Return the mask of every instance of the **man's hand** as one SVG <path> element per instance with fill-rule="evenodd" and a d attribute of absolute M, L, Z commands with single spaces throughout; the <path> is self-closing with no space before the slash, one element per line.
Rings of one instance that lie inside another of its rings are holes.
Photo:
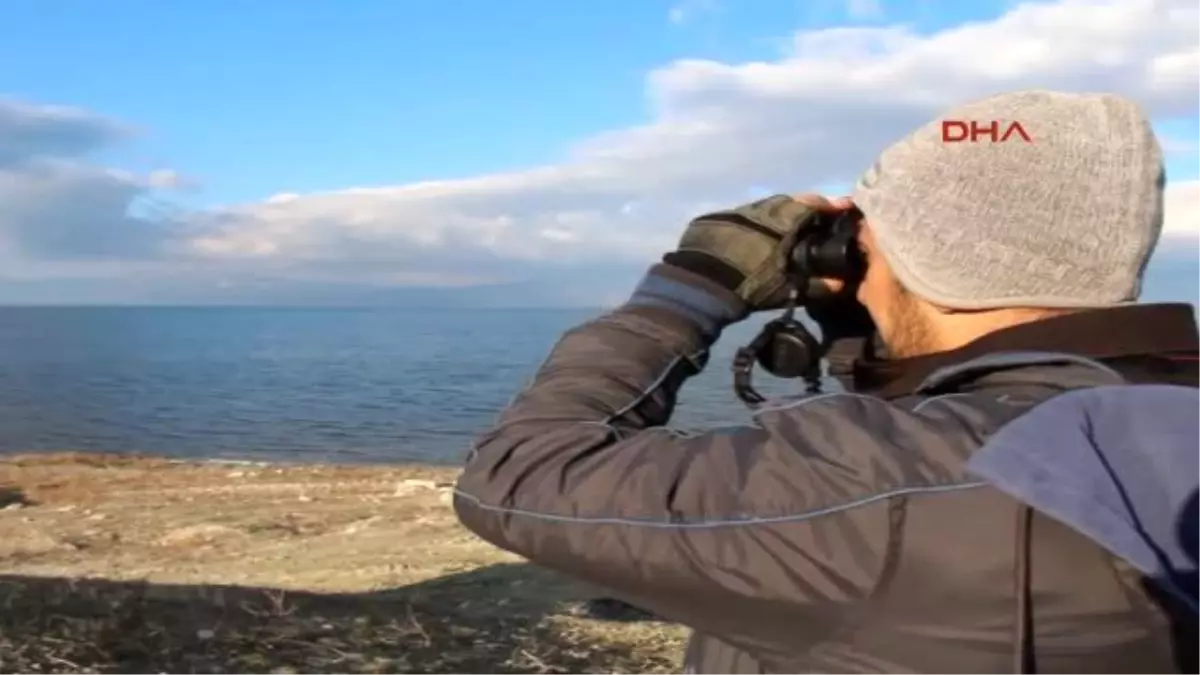
<path fill-rule="evenodd" d="M 677 250 L 664 256 L 663 262 L 703 276 L 728 289 L 740 297 L 751 311 L 777 308 L 785 304 L 789 256 L 803 229 L 813 223 L 819 214 L 845 211 L 853 206 L 848 198 L 828 199 L 813 193 L 793 196 L 777 195 L 730 210 L 711 213 L 695 218 L 684 232 Z"/>

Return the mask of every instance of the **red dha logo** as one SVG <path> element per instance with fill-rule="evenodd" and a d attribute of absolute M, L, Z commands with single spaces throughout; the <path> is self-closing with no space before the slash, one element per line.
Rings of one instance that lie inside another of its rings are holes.
<path fill-rule="evenodd" d="M 943 120 L 941 131 L 943 143 L 954 143 L 966 141 L 973 143 L 979 142 L 980 137 L 986 137 L 990 143 L 1004 143 L 1009 141 L 1012 137 L 1017 136 L 1026 143 L 1033 143 L 1032 139 L 1019 122 L 1013 121 L 1004 126 L 1001 121 L 993 120 L 984 125 L 977 121 L 951 120 Z"/>

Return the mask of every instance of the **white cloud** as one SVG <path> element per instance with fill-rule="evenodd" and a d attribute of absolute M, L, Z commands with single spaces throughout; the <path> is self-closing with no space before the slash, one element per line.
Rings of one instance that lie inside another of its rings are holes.
<path fill-rule="evenodd" d="M 131 132 L 126 127 L 78 109 L 0 100 L 0 253 L 38 258 L 122 258 L 159 254 L 158 246 L 170 232 L 169 221 L 133 215 L 131 211 L 153 189 L 169 186 L 180 179 L 172 172 L 156 172 L 142 178 L 125 171 L 98 167 L 86 161 L 89 154 L 129 138 Z"/>
<path fill-rule="evenodd" d="M 681 25 L 690 21 L 700 14 L 711 12 L 717 8 L 716 0 L 680 0 L 669 8 L 667 18 L 670 23 L 676 25 Z"/>
<path fill-rule="evenodd" d="M 1196 83 L 1200 76 L 1200 8 L 1184 0 L 1062 0 L 1054 3 L 1020 5 L 998 18 L 922 35 L 905 26 L 849 27 L 796 33 L 788 56 L 772 62 L 727 63 L 705 60 L 681 60 L 648 74 L 647 87 L 654 113 L 647 125 L 602 134 L 577 144 L 562 163 L 513 172 L 378 188 L 354 188 L 309 194 L 281 194 L 261 202 L 170 220 L 171 227 L 150 227 L 142 220 L 110 222 L 108 228 L 123 227 L 231 283 L 242 274 L 290 279 L 351 280 L 528 280 L 552 268 L 588 264 L 644 264 L 672 245 L 687 218 L 700 211 L 744 201 L 749 190 L 793 191 L 852 181 L 884 146 L 950 105 L 997 91 L 1032 87 L 1119 92 L 1135 98 L 1156 118 L 1197 117 Z M 1200 232 L 1196 181 L 1169 187 L 1167 233 L 1194 236 Z M 106 214 L 155 185 L 174 185 L 173 173 L 141 179 L 94 173 L 89 180 L 107 182 Z M 0 182 L 0 199 L 15 198 L 26 219 L 53 200 L 30 201 L 23 186 L 6 192 Z M 11 202 L 0 215 L 0 230 L 16 229 Z M 679 4 L 681 21 L 700 5 Z M 80 213 L 57 212 L 58 219 L 79 219 Z"/>
<path fill-rule="evenodd" d="M 1166 193 L 1164 201 L 1164 217 L 1163 234 L 1168 237 L 1186 237 L 1193 238 L 1200 237 L 1200 180 L 1191 180 L 1176 183 L 1170 186 Z"/>
<path fill-rule="evenodd" d="M 645 126 L 604 134 L 580 144 L 565 163 L 517 172 L 376 189 L 353 189 L 247 205 L 226 214 L 228 224 L 199 242 L 209 253 L 303 256 L 338 250 L 355 242 L 394 248 L 396 256 L 426 256 L 434 249 L 469 249 L 507 259 L 534 260 L 630 256 L 645 260 L 670 242 L 688 215 L 701 208 L 739 200 L 750 185 L 789 190 L 852 180 L 883 146 L 946 106 L 1001 89 L 1032 87 L 1115 90 L 1137 98 L 1149 111 L 1162 115 L 1196 115 L 1198 9 L 1188 2 L 1066 0 L 1055 4 L 1020 6 L 996 21 L 966 25 L 923 36 L 903 27 L 831 29 L 797 34 L 794 53 L 782 61 L 734 64 L 697 60 L 676 62 L 650 75 L 649 86 L 657 117 Z M 1173 233 L 1189 226 L 1174 223 Z"/>
<path fill-rule="evenodd" d="M 883 13 L 883 9 L 881 0 L 846 0 L 845 6 L 847 14 L 853 18 L 860 19 L 876 19 L 882 17 Z"/>
<path fill-rule="evenodd" d="M 1192 159 L 1193 161 L 1200 152 L 1200 148 L 1194 140 L 1181 138 L 1167 134 L 1159 134 L 1159 140 L 1163 148 L 1165 154 L 1169 160 L 1175 157 Z"/>
<path fill-rule="evenodd" d="M 0 168 L 9 168 L 28 159 L 41 156 L 74 157 L 83 155 L 129 137 L 133 131 L 122 125 L 77 108 L 63 106 L 39 105 L 21 101 L 0 98 L 0 161 Z"/>

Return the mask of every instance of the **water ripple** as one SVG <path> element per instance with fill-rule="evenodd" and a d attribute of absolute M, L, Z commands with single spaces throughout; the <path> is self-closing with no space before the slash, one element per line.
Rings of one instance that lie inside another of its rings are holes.
<path fill-rule="evenodd" d="M 0 309 L 0 452 L 73 449 L 86 451 L 143 452 L 182 457 L 326 459 L 361 462 L 402 460 L 459 462 L 477 431 L 491 422 L 516 389 L 524 384 L 562 331 L 592 315 L 583 311 L 468 311 L 114 308 L 28 309 Z M 750 338 L 758 325 L 738 326 L 716 348 L 708 371 L 688 384 L 681 397 L 678 425 L 690 428 L 745 422 L 749 417 L 730 391 L 728 364 L 733 348 Z M 773 382 L 767 391 L 794 391 L 794 384 Z"/>

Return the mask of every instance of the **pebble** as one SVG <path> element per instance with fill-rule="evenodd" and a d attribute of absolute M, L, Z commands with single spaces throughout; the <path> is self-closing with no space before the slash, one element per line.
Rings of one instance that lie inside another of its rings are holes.
<path fill-rule="evenodd" d="M 218 539 L 241 534 L 241 532 L 231 527 L 213 524 L 201 524 L 177 528 L 167 533 L 158 540 L 159 545 L 166 546 L 193 545 L 213 542 Z"/>
<path fill-rule="evenodd" d="M 423 479 L 406 479 L 397 483 L 393 497 L 399 497 L 408 496 L 424 490 L 437 490 L 439 485 L 435 481 Z"/>

